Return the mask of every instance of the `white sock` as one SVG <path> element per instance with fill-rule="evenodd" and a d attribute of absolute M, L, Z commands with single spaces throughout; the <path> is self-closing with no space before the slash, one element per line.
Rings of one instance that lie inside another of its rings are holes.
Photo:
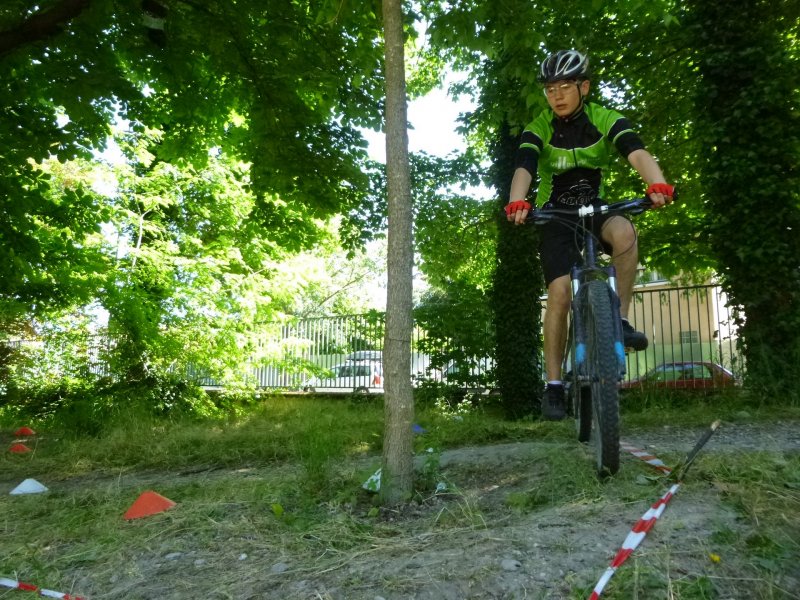
<path fill-rule="evenodd" d="M 552 381 L 548 381 L 547 384 L 553 386 L 560 386 L 562 385 L 562 381 L 560 380 L 550 380 Z"/>

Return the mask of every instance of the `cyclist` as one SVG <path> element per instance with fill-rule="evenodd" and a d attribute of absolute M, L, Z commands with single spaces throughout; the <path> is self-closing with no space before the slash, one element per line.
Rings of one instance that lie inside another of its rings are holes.
<path fill-rule="evenodd" d="M 648 186 L 646 193 L 657 209 L 672 201 L 673 189 L 666 181 L 658 165 L 630 124 L 620 113 L 586 101 L 590 86 L 588 58 L 576 50 L 561 50 L 548 56 L 541 66 L 539 75 L 550 109 L 543 111 L 522 132 L 506 213 L 508 220 L 518 224 L 523 223 L 531 206 L 526 200 L 534 175 L 538 173 L 539 183 L 536 204 L 552 208 L 572 207 L 589 204 L 604 195 L 602 175 L 617 152 L 626 158 Z M 567 321 L 571 298 L 569 272 L 581 257 L 574 229 L 563 223 L 553 221 L 540 228 L 540 255 L 548 293 L 544 325 L 544 353 L 547 382 L 541 412 L 546 419 L 559 420 L 565 418 L 565 395 L 561 377 L 561 367 L 567 339 Z M 593 218 L 591 227 L 615 265 L 625 346 L 637 350 L 646 349 L 648 342 L 646 336 L 634 329 L 627 319 L 638 261 L 637 236 L 632 224 L 626 217 L 601 215 Z"/>

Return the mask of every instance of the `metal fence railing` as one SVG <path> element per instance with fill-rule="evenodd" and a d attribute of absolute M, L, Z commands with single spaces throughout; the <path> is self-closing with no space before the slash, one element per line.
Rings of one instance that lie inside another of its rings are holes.
<path fill-rule="evenodd" d="M 734 309 L 730 307 L 725 293 L 716 285 L 675 287 L 660 286 L 636 290 L 629 314 L 630 321 L 638 329 L 646 333 L 650 342 L 647 350 L 628 354 L 628 378 L 637 378 L 661 364 L 680 362 L 711 362 L 721 365 L 739 376 L 743 372 L 743 363 L 738 347 L 738 333 L 734 318 Z"/>
<path fill-rule="evenodd" d="M 256 388 L 280 390 L 301 390 L 305 387 L 321 391 L 349 391 L 360 389 L 369 392 L 380 392 L 383 388 L 382 354 L 385 328 L 383 313 L 303 319 L 272 327 L 256 345 L 251 359 L 238 368 L 243 379 Z M 676 287 L 661 285 L 636 288 L 629 316 L 633 326 L 647 334 L 650 343 L 647 350 L 628 355 L 627 378 L 636 378 L 662 364 L 673 362 L 706 361 L 720 364 L 740 376 L 744 367 L 737 347 L 737 333 L 731 309 L 721 288 L 711 285 Z M 418 324 L 413 331 L 411 375 L 415 382 L 427 379 L 449 381 L 480 381 L 483 386 L 495 363 L 489 349 L 484 356 L 462 356 L 463 363 L 435 358 L 437 353 L 447 351 L 451 357 L 454 343 L 435 342 Z M 44 340 L 5 343 L 9 347 L 25 348 L 37 373 L 59 369 L 79 369 L 73 372 L 112 376 L 104 357 L 113 346 L 113 340 L 94 336 L 75 347 L 67 347 L 61 339 L 58 344 Z M 224 387 L 226 382 L 209 376 L 209 371 L 199 364 L 182 364 L 172 368 L 205 387 Z"/>

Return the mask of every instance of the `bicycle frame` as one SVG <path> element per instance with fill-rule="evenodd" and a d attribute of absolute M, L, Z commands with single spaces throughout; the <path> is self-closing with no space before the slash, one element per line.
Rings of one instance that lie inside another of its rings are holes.
<path fill-rule="evenodd" d="M 613 204 L 594 204 L 568 209 L 538 209 L 530 211 L 527 220 L 538 224 L 568 216 L 581 218 L 575 226 L 581 228 L 583 241 L 582 264 L 573 266 L 571 273 L 572 306 L 571 311 L 574 340 L 572 351 L 573 368 L 584 364 L 586 356 L 586 332 L 581 321 L 580 314 L 581 291 L 587 282 L 593 279 L 604 278 L 611 290 L 612 306 L 614 313 L 614 351 L 619 364 L 619 380 L 623 379 L 626 369 L 625 353 L 620 316 L 620 302 L 617 289 L 616 271 L 613 265 L 598 268 L 596 240 L 586 225 L 585 219 L 594 215 L 611 213 L 620 214 L 640 214 L 652 206 L 649 198 L 636 198 Z"/>

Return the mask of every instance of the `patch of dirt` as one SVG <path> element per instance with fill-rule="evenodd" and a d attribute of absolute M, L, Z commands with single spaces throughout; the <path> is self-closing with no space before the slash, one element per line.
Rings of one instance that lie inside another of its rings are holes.
<path fill-rule="evenodd" d="M 703 452 L 721 452 L 760 451 L 777 452 L 786 451 L 795 452 L 800 451 L 800 424 L 788 421 L 765 424 L 741 423 L 734 424 L 725 423 L 716 431 Z M 702 433 L 703 429 L 693 429 L 664 425 L 660 430 L 632 431 L 622 436 L 630 444 L 651 450 L 656 453 L 663 452 L 673 452 L 686 453 L 694 444 Z"/>
<path fill-rule="evenodd" d="M 290 532 L 278 543 L 267 544 L 256 534 L 218 541 L 210 546 L 193 547 L 190 540 L 154 548 L 103 582 L 86 572 L 79 573 L 74 590 L 93 599 L 184 599 L 413 600 L 567 599 L 587 597 L 634 525 L 666 488 L 656 483 L 634 494 L 615 493 L 614 480 L 602 484 L 602 493 L 577 491 L 563 505 L 517 506 L 510 499 L 524 499 L 546 486 L 547 465 L 541 462 L 546 453 L 555 450 L 591 463 L 590 449 L 562 442 L 529 442 L 457 449 L 442 453 L 437 467 L 452 489 L 396 510 L 379 509 L 370 522 L 376 532 L 356 544 L 338 544 L 335 535 L 321 540 L 293 539 Z M 800 571 L 777 573 L 768 586 L 751 566 L 748 557 L 728 554 L 713 541 L 715 533 L 744 534 L 747 526 L 724 500 L 724 492 L 704 481 L 692 481 L 690 476 L 639 548 L 612 580 L 634 585 L 641 598 L 752 598 L 754 590 L 764 590 L 763 597 L 792 597 L 800 587 Z M 715 453 L 758 450 L 783 454 L 800 452 L 800 428 L 796 422 L 764 425 L 722 425 L 700 456 Z M 701 432 L 666 426 L 656 431 L 627 431 L 623 440 L 659 455 L 683 456 L 694 444 Z M 254 470 L 230 471 L 184 473 L 181 479 L 227 477 L 234 486 L 238 478 L 258 476 Z M 166 478 L 166 473 L 120 475 L 120 485 L 140 484 L 144 479 Z M 650 473 L 636 457 L 625 456 L 621 468 Z M 332 520 L 351 517 L 346 506 L 332 508 Z M 173 551 L 174 547 L 191 547 L 188 551 Z M 191 536 L 178 530 L 174 536 Z M 714 587 L 704 595 L 704 585 Z M 362 511 L 356 518 L 368 520 Z"/>

